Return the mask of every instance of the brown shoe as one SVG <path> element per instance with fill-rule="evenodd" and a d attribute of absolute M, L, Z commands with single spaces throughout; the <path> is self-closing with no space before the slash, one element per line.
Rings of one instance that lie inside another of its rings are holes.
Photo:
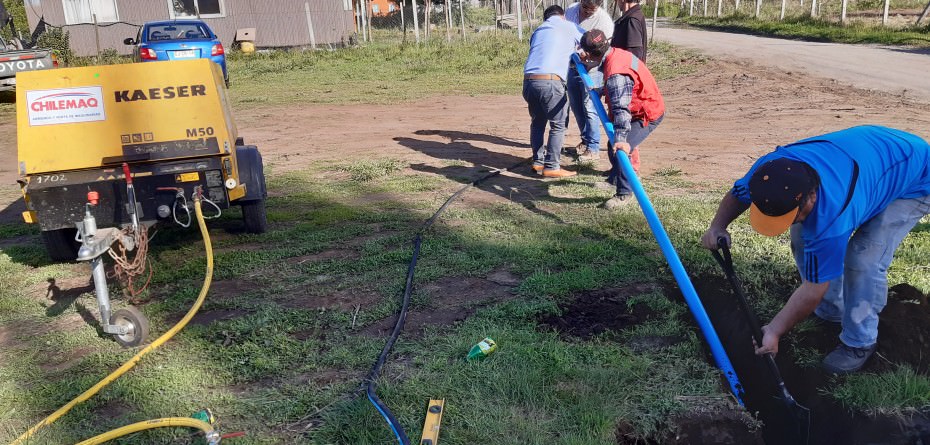
<path fill-rule="evenodd" d="M 536 172 L 538 174 L 542 174 L 544 167 L 543 165 L 539 165 L 533 164 L 532 166 L 532 170 Z"/>
<path fill-rule="evenodd" d="M 542 176 L 552 178 L 564 178 L 576 176 L 577 174 L 576 172 L 563 169 L 547 169 L 542 171 Z"/>

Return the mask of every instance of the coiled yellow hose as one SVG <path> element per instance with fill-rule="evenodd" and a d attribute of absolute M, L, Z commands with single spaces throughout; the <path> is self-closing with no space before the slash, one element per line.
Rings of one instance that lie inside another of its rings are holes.
<path fill-rule="evenodd" d="M 89 399 L 105 387 L 134 367 L 145 355 L 161 346 L 183 329 L 198 311 L 203 303 L 212 281 L 213 269 L 213 256 L 212 245 L 202 213 L 200 196 L 195 195 L 194 201 L 195 213 L 203 239 L 206 255 L 206 268 L 204 281 L 199 296 L 193 305 L 183 318 L 174 326 L 114 371 L 85 392 L 76 397 L 31 428 L 14 441 L 11 445 L 21 445 L 28 439 L 35 435 L 37 431 L 53 423 L 77 405 Z M 213 428 L 209 424 L 193 419 L 186 419 L 183 424 L 170 422 L 181 422 L 176 418 L 168 418 L 137 423 L 111 431 L 113 433 L 142 424 L 151 428 L 174 426 L 189 426 L 202 429 L 207 428 L 212 432 Z M 148 428 L 124 430 L 122 434 L 112 436 L 108 433 L 81 443 L 98 443 Z M 94 440 L 107 435 L 108 439 L 99 441 Z"/>

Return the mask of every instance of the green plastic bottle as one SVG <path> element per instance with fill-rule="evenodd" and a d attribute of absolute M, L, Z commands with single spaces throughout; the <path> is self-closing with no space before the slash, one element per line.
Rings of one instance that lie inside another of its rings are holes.
<path fill-rule="evenodd" d="M 496 343 L 489 336 L 473 346 L 467 356 L 467 360 L 482 360 L 491 354 L 496 351 L 497 347 Z"/>

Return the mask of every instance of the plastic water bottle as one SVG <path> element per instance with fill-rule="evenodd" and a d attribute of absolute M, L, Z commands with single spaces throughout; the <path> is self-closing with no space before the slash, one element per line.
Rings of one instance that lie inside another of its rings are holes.
<path fill-rule="evenodd" d="M 467 356 L 467 360 L 482 360 L 497 350 L 497 346 L 493 339 L 488 337 L 473 346 L 470 350 Z"/>

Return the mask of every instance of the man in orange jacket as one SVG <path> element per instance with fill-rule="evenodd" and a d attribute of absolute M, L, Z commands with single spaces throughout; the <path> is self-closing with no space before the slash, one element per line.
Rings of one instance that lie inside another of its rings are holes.
<path fill-rule="evenodd" d="M 632 188 L 615 157 L 616 150 L 620 150 L 629 155 L 636 171 L 638 171 L 639 146 L 662 121 L 665 111 L 664 101 L 654 78 L 645 63 L 629 52 L 618 48 L 612 48 L 605 34 L 597 29 L 585 33 L 582 38 L 581 45 L 586 61 L 601 61 L 601 67 L 605 80 L 605 95 L 607 99 L 608 109 L 615 131 L 615 146 L 608 150 L 612 167 L 607 182 L 616 186 L 616 194 L 602 205 L 608 210 L 618 208 L 632 201 Z"/>

